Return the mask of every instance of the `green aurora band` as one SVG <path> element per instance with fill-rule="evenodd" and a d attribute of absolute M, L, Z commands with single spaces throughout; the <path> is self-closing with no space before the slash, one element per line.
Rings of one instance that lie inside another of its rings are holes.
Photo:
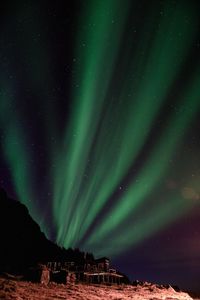
<path fill-rule="evenodd" d="M 108 85 L 111 78 L 115 61 L 119 46 L 122 29 L 128 6 L 120 10 L 120 1 L 98 1 L 98 6 L 95 1 L 88 2 L 88 14 L 83 18 L 88 20 L 89 26 L 86 26 L 86 31 L 81 33 L 78 43 L 81 47 L 77 54 L 80 64 L 78 64 L 76 72 L 78 76 L 76 85 L 80 85 L 78 91 L 72 91 L 73 105 L 70 123 L 67 128 L 66 137 L 64 143 L 63 155 L 60 157 L 60 150 L 57 156 L 59 161 L 59 170 L 65 166 L 64 173 L 62 177 L 58 173 L 55 191 L 55 217 L 58 229 L 58 243 L 63 243 L 64 239 L 66 244 L 66 233 L 68 237 L 68 244 L 72 243 L 71 237 L 74 238 L 74 231 L 77 227 L 79 215 L 74 214 L 74 225 L 71 221 L 71 215 L 73 210 L 74 204 L 77 205 L 77 199 L 89 156 L 90 150 L 97 128 L 101 116 L 101 112 L 105 99 Z M 112 26 L 111 20 L 116 17 L 118 20 L 118 26 Z M 107 50 L 108 41 L 110 46 Z M 84 28 L 84 24 L 79 25 Z"/>
<path fill-rule="evenodd" d="M 5 134 L 4 142 L 1 146 L 4 153 L 9 168 L 12 175 L 12 179 L 15 184 L 15 188 L 20 200 L 21 201 L 28 206 L 30 210 L 35 218 L 38 214 L 35 209 L 34 203 L 28 201 L 34 193 L 30 185 L 32 181 L 29 164 L 31 159 L 29 155 L 26 150 L 27 143 L 25 134 L 23 129 L 19 125 L 19 117 L 16 112 L 14 113 L 11 108 L 12 106 L 12 91 L 11 87 L 7 87 L 4 82 L 4 89 L 1 90 L 0 113 L 0 126 L 3 130 L 4 136 Z"/>
<path fill-rule="evenodd" d="M 10 80 L 5 80 L 5 74 L 1 74 L 1 87 L 0 110 L 0 127 L 5 137 L 5 142 L 1 145 L 14 185 L 15 189 L 20 201 L 28 207 L 31 214 L 46 234 L 49 235 L 49 230 L 43 215 L 41 216 L 36 200 L 40 195 L 36 192 L 33 184 L 35 180 L 33 167 L 30 165 L 34 159 L 30 151 L 30 145 L 34 142 L 30 140 L 26 126 L 22 126 L 23 118 L 23 114 L 18 105 L 14 96 L 17 84 L 11 84 Z M 49 86 L 53 85 L 52 78 L 54 77 L 48 72 L 49 64 L 48 54 L 44 41 L 36 48 L 34 40 L 39 39 L 38 30 L 41 36 L 41 30 L 44 26 L 43 20 L 37 16 L 37 23 L 33 17 L 33 11 L 39 9 L 33 2 L 30 6 L 16 7 L 16 16 L 9 22 L 5 28 L 5 34 L 9 37 L 16 25 L 14 24 L 20 19 L 28 19 L 28 26 L 23 26 L 23 31 L 15 32 L 15 41 L 17 46 L 13 46 L 14 44 L 10 43 L 11 47 L 9 50 L 11 55 L 15 54 L 18 60 L 19 50 L 25 62 L 30 67 L 25 69 L 25 75 L 31 82 L 31 87 L 36 95 L 33 105 L 36 112 L 43 114 L 43 123 L 40 129 L 43 133 L 43 136 L 51 152 L 55 151 L 49 141 L 52 134 L 55 130 L 54 122 L 55 116 L 51 113 L 55 110 L 52 106 L 53 101 L 49 101 Z M 48 114 L 46 111 L 46 105 L 48 105 Z M 11 68 L 8 72 L 12 74 Z M 20 44 L 20 50 L 17 48 Z M 49 153 L 49 158 L 51 157 L 51 153 Z"/>
<path fill-rule="evenodd" d="M 169 167 L 169 158 L 172 157 L 175 152 L 177 147 L 182 139 L 189 122 L 197 112 L 199 108 L 199 95 L 200 71 L 189 89 L 180 105 L 181 114 L 177 116 L 176 112 L 171 118 L 159 141 L 144 167 L 137 176 L 137 182 L 130 185 L 128 190 L 122 196 L 120 200 L 112 210 L 111 214 L 105 217 L 101 225 L 95 230 L 94 234 L 90 236 L 88 248 L 95 247 L 89 243 L 97 243 L 103 239 L 105 239 L 108 234 L 112 245 L 111 252 L 113 256 L 113 249 L 117 249 L 117 254 L 124 249 L 128 248 L 129 244 L 134 244 L 145 237 L 162 228 L 167 223 L 176 219 L 178 215 L 181 215 L 190 208 L 193 208 L 194 204 L 192 201 L 183 201 L 180 195 L 176 195 L 176 198 L 170 199 L 156 208 L 149 205 L 148 214 L 141 219 L 132 227 L 126 230 L 126 238 L 122 235 L 125 240 L 119 239 L 123 246 L 122 250 L 114 246 L 118 239 L 117 233 L 111 240 L 112 231 L 121 232 L 121 228 L 123 221 L 129 218 L 135 218 L 134 213 L 138 206 L 142 205 L 157 183 L 158 186 Z M 159 163 L 158 161 L 158 157 L 163 157 Z M 97 249 L 100 251 L 100 244 Z"/>
<path fill-rule="evenodd" d="M 25 54 L 27 49 L 27 61 L 31 62 L 32 72 L 28 74 L 33 84 L 34 92 L 40 94 L 39 100 L 35 104 L 37 110 L 42 111 L 44 115 L 43 134 L 46 146 L 49 165 L 49 181 L 52 191 L 52 222 L 56 230 L 56 242 L 63 247 L 74 247 L 79 246 L 98 255 L 118 255 L 125 250 L 137 245 L 150 236 L 161 230 L 193 208 L 196 202 L 187 200 L 177 191 L 168 195 L 164 202 L 159 198 L 156 204 L 151 200 L 156 191 L 162 192 L 162 184 L 170 172 L 169 161 L 180 148 L 192 122 L 200 109 L 200 68 L 198 64 L 192 76 L 185 83 L 176 100 L 178 114 L 172 109 L 165 123 L 159 128 L 158 137 L 148 151 L 148 157 L 142 162 L 141 166 L 130 179 L 130 172 L 138 161 L 140 155 L 148 145 L 149 137 L 167 103 L 169 95 L 176 81 L 180 80 L 181 71 L 187 59 L 198 29 L 198 21 L 194 5 L 178 2 L 175 8 L 173 1 L 164 1 L 163 7 L 152 7 L 148 12 L 140 33 L 135 42 L 134 37 L 127 32 L 132 1 L 124 1 L 122 6 L 120 0 L 97 1 L 87 0 L 79 20 L 79 25 L 74 48 L 74 65 L 72 83 L 70 94 L 70 113 L 62 139 L 55 144 L 50 141 L 50 136 L 58 133 L 53 101 L 49 101 L 49 86 L 53 86 L 53 75 L 48 72 L 49 59 L 44 44 L 35 50 L 28 32 L 37 32 L 37 27 L 43 27 L 43 20 L 32 24 L 25 34 L 28 47 L 19 39 Z M 27 150 L 30 143 L 28 130 L 18 124 L 22 116 L 12 109 L 12 88 L 2 78 L 1 82 L 4 87 L 1 93 L 0 108 L 0 125 L 5 136 L 5 142 L 1 146 L 19 199 L 28 206 L 31 214 L 40 225 L 46 234 L 50 234 L 45 218 L 34 199 L 38 196 L 33 187 L 34 178 L 30 163 L 32 158 Z M 21 14 L 30 15 L 31 11 L 22 11 Z M 126 181 L 125 188 L 119 189 Z M 117 197 L 113 200 L 115 193 Z M 162 14 L 158 13 L 162 9 Z"/>
<path fill-rule="evenodd" d="M 101 21 L 99 18 L 106 15 L 109 9 L 106 3 L 104 12 L 97 5 L 90 13 L 95 19 L 88 22 L 87 32 L 83 32 L 79 41 L 85 41 L 86 52 L 79 48 L 78 57 L 85 56 L 79 60 L 84 62 L 84 67 L 80 62 L 77 81 L 81 86 L 78 94 L 73 94 L 75 106 L 72 110 L 73 119 L 68 129 L 68 146 L 65 153 L 66 158 L 62 159 L 58 167 L 66 166 L 65 177 L 56 176 L 63 181 L 56 185 L 56 196 L 60 190 L 60 198 L 55 201 L 55 214 L 59 230 L 58 242 L 67 247 L 76 245 L 83 237 L 113 193 L 118 187 L 144 145 L 152 128 L 154 121 L 166 99 L 167 95 L 183 64 L 196 32 L 194 13 L 191 9 L 193 23 L 188 24 L 184 17 L 190 7 L 177 6 L 175 11 L 168 1 L 164 9 L 164 14 L 156 31 L 155 11 L 151 13 L 144 29 L 143 40 L 138 44 L 134 56 L 127 67 L 127 57 L 121 59 L 126 68 L 126 73 L 133 74 L 137 71 L 136 76 L 127 76 L 130 80 L 126 81 L 122 79 L 120 87 L 116 87 L 118 94 L 108 100 L 110 93 L 107 89 L 110 78 L 105 71 L 112 69 L 113 60 L 106 59 L 107 66 L 98 58 L 101 54 L 103 58 L 105 44 L 102 40 L 105 36 L 104 30 L 114 38 L 117 31 L 118 40 L 121 35 L 108 21 L 105 17 Z M 168 126 L 159 141 L 139 177 L 140 184 L 134 183 L 130 184 L 126 194 L 122 196 L 110 212 L 111 217 L 103 218 L 101 226 L 95 227 L 94 232 L 89 238 L 84 245 L 86 249 L 95 249 L 96 254 L 100 249 L 99 242 L 107 235 L 113 238 L 112 231 L 126 220 L 127 216 L 134 213 L 135 206 L 145 200 L 158 183 L 166 171 L 167 163 L 181 141 L 183 136 L 179 133 L 185 130 L 199 108 L 198 97 L 198 82 L 195 82 L 195 86 L 190 88 L 185 99 L 181 105 L 186 107 L 185 113 L 179 118 L 172 116 Z M 112 42 L 106 55 L 114 59 L 116 51 L 116 43 Z M 99 29 L 90 32 L 88 28 L 95 21 L 101 25 Z M 193 95 L 192 108 L 192 113 L 187 115 L 187 103 Z M 102 101 L 108 104 L 102 115 Z M 165 157 L 158 163 L 157 158 L 162 157 L 165 152 Z M 111 255 L 116 247 L 111 245 Z M 117 2 L 116 0 L 112 5 L 113 11 Z M 98 51 L 93 46 L 94 38 Z M 162 218 L 170 222 L 170 218 Z M 118 251 L 124 250 L 117 246 Z M 133 236 L 129 241 L 134 242 Z M 122 247 L 127 248 L 124 242 Z M 104 28 L 101 23 L 105 21 Z M 88 180 L 83 180 L 85 175 Z M 95 138 L 95 144 L 91 144 Z M 111 15 L 108 20 L 112 20 Z M 122 14 L 120 20 L 123 20 Z"/>

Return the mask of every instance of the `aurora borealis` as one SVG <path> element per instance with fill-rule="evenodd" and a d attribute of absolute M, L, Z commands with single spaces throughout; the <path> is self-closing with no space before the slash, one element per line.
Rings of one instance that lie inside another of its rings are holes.
<path fill-rule="evenodd" d="M 0 105 L 0 185 L 27 206 L 31 214 L 49 238 L 64 247 L 79 247 L 96 255 L 109 256 L 132 276 L 148 276 L 153 280 L 168 280 L 167 274 L 180 260 L 184 261 L 173 280 L 184 286 L 186 279 L 182 277 L 183 268 L 190 269 L 192 284 L 196 288 L 197 269 L 200 265 L 200 225 L 198 221 L 200 214 L 200 164 L 199 149 L 200 145 L 199 128 L 200 94 L 200 14 L 200 4 L 196 1 L 165 1 L 77 0 L 57 3 L 50 1 L 21 1 L 5 2 L 1 8 L 0 58 L 1 62 L 0 77 L 1 82 Z M 136 258 L 145 262 L 145 267 L 134 267 Z M 149 256 L 144 251 L 142 247 L 148 249 Z M 150 268 L 159 275 L 152 275 Z M 133 263 L 134 270 L 129 270 Z"/>

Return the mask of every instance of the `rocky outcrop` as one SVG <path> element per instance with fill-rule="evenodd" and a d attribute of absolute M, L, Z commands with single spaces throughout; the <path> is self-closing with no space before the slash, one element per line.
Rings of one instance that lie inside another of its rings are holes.
<path fill-rule="evenodd" d="M 133 281 L 132 285 L 137 287 L 141 287 L 151 290 L 159 289 L 162 290 L 168 290 L 168 291 L 170 290 L 178 292 L 182 292 L 181 291 L 178 286 L 172 286 L 168 284 L 153 284 L 146 281 L 142 281 L 137 280 Z"/>
<path fill-rule="evenodd" d="M 48 285 L 48 284 L 50 280 L 50 273 L 48 269 L 45 268 L 41 270 L 40 281 L 41 284 Z"/>

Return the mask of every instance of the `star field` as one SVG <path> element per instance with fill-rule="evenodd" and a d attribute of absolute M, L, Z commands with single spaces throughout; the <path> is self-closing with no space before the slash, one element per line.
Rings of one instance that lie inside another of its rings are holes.
<path fill-rule="evenodd" d="M 0 60 L 1 64 L 0 77 L 0 185 L 16 198 L 27 206 L 31 215 L 38 223 L 48 238 L 64 247 L 79 247 L 96 255 L 110 256 L 119 267 L 132 278 L 171 282 L 189 288 L 198 288 L 197 281 L 200 263 L 199 248 L 200 232 L 199 228 L 200 200 L 200 159 L 199 155 L 200 141 L 199 111 L 200 107 L 200 58 L 199 5 L 197 1 L 129 1 L 111 0 L 61 1 L 57 3 L 50 1 L 25 1 L 1 2 Z M 191 279 L 182 275 L 188 271 Z"/>

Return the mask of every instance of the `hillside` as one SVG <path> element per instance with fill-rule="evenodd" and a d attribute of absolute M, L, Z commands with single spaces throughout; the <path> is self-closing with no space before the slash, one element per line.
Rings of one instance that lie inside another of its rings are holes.
<path fill-rule="evenodd" d="M 77 249 L 76 250 L 68 249 L 68 250 L 61 248 L 47 239 L 40 229 L 36 222 L 32 219 L 26 207 L 22 204 L 9 198 L 6 194 L 4 190 L 0 189 L 0 234 L 1 238 L 0 257 L 0 271 L 3 275 L 0 278 L 0 299 L 27 299 L 31 300 L 58 299 L 85 299 L 89 300 L 108 299 L 115 299 L 151 300 L 168 299 L 188 300 L 192 299 L 185 293 L 177 292 L 170 286 L 166 287 L 153 284 L 119 285 L 99 285 L 78 283 L 76 284 L 58 284 L 51 282 L 46 286 L 39 283 L 35 283 L 21 280 L 16 275 L 25 272 L 31 266 L 33 266 L 39 262 L 58 261 L 71 261 L 79 263 L 87 257 L 94 261 L 94 258 L 92 254 L 81 252 Z M 21 275 L 21 279 L 26 278 Z M 6 274 L 11 272 L 13 275 Z"/>
<path fill-rule="evenodd" d="M 84 257 L 84 253 L 79 251 L 78 249 L 74 250 L 70 249 L 66 250 L 49 241 L 41 231 L 39 226 L 30 216 L 27 208 L 21 203 L 9 198 L 4 190 L 0 189 L 0 234 L 1 238 L 0 257 L 0 271 L 13 272 L 23 272 L 26 268 L 39 262 L 71 260 L 72 261 L 81 261 Z M 92 254 L 88 254 L 92 258 Z"/>

